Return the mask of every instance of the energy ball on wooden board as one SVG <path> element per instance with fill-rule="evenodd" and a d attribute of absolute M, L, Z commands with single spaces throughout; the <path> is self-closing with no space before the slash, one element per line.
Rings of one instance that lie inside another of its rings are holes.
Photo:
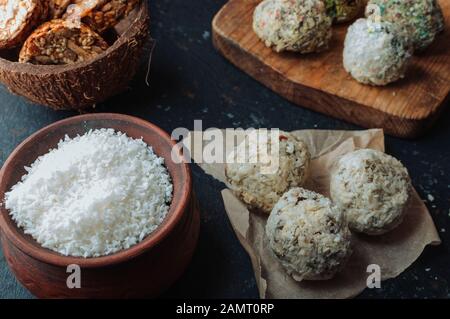
<path fill-rule="evenodd" d="M 279 199 L 289 188 L 303 185 L 307 179 L 310 162 L 310 154 L 306 144 L 291 134 L 284 132 L 280 132 L 278 145 L 279 149 L 278 154 L 271 154 L 276 152 L 274 148 L 276 144 L 270 136 L 266 144 L 258 147 L 249 147 L 249 144 L 258 142 L 249 140 L 243 147 L 241 143 L 228 158 L 225 170 L 226 179 L 229 187 L 236 195 L 241 200 L 251 208 L 259 210 L 267 214 L 269 214 L 275 204 Z M 262 149 L 269 149 L 263 152 L 267 154 L 267 159 L 253 162 L 249 160 L 239 162 L 234 159 L 239 158 L 256 158 L 260 159 L 264 156 Z M 269 166 L 269 161 L 276 166 L 273 171 L 265 171 Z"/>
<path fill-rule="evenodd" d="M 74 0 L 45 0 L 48 1 L 49 9 L 49 16 L 50 20 L 61 18 L 65 12 L 68 7 Z"/>
<path fill-rule="evenodd" d="M 82 24 L 79 26 L 75 26 L 63 20 L 53 20 L 42 25 L 32 33 L 25 43 L 19 55 L 19 62 L 37 64 L 51 64 L 55 65 L 68 64 L 89 60 L 102 53 L 109 47 L 103 38 L 86 26 Z"/>
<path fill-rule="evenodd" d="M 325 2 L 328 14 L 332 17 L 334 22 L 338 23 L 342 23 L 351 21 L 364 11 L 364 8 L 366 4 L 366 0 L 324 0 Z"/>
<path fill-rule="evenodd" d="M 332 172 L 330 186 L 331 197 L 334 202 L 345 214 L 351 230 L 372 235 L 380 235 L 392 230 L 401 223 L 406 213 L 412 190 L 411 182 L 406 168 L 396 159 L 382 152 L 369 149 L 362 149 L 347 154 L 340 158 Z"/>
<path fill-rule="evenodd" d="M 48 14 L 48 4 L 46 1 L 34 0 L 0 0 L 0 49 L 8 49 L 13 48 L 22 44 L 33 30 L 37 26 L 44 21 Z"/>
<path fill-rule="evenodd" d="M 141 0 L 73 0 L 73 5 L 69 6 L 64 18 L 73 18 L 73 16 L 79 16 L 80 20 L 97 32 L 102 33 L 116 25 L 136 7 Z"/>
<path fill-rule="evenodd" d="M 308 280 L 326 280 L 330 279 L 345 266 L 346 262 L 351 254 L 351 235 L 342 212 L 333 205 L 329 199 L 317 193 L 300 188 L 293 188 L 282 196 L 271 212 L 266 225 L 266 234 L 271 250 L 289 274 L 297 281 Z"/>
<path fill-rule="evenodd" d="M 432 43 L 439 32 L 443 31 L 445 24 L 442 10 L 439 4 L 436 0 L 370 0 L 366 9 L 366 16 L 372 19 L 379 19 L 400 25 L 407 33 L 411 34 L 412 39 L 415 50 L 423 50 Z"/>
<path fill-rule="evenodd" d="M 345 70 L 360 83 L 374 85 L 382 86 L 398 80 L 404 77 L 406 71 L 412 56 L 412 48 L 408 36 L 401 31 L 396 25 L 388 22 L 376 22 L 366 19 L 358 19 L 355 23 L 350 26 L 345 39 L 343 57 L 343 62 Z"/>
<path fill-rule="evenodd" d="M 320 52 L 327 49 L 332 35 L 332 20 L 327 14 L 324 3 L 320 0 L 264 0 L 256 7 L 253 17 L 253 29 L 260 39 L 264 41 L 265 45 L 273 48 L 276 52 L 289 51 L 304 53 Z"/>

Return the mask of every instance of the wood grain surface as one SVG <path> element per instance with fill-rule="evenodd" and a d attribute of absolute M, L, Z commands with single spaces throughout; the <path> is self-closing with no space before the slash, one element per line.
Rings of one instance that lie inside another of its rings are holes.
<path fill-rule="evenodd" d="M 216 15 L 212 24 L 214 46 L 228 59 L 239 68 L 274 91 L 296 104 L 362 126 L 372 128 L 378 127 L 383 128 L 387 134 L 408 138 L 416 137 L 424 133 L 427 128 L 431 126 L 448 103 L 450 88 L 450 1 L 440 0 L 446 21 L 446 30 L 438 36 L 432 46 L 423 53 L 414 57 L 412 65 L 405 79 L 384 87 L 375 87 L 359 84 L 347 74 L 342 65 L 343 44 L 348 25 L 335 26 L 330 50 L 319 54 L 302 55 L 294 53 L 277 53 L 266 47 L 252 30 L 252 17 L 254 9 L 260 1 L 254 0 L 230 0 Z"/>

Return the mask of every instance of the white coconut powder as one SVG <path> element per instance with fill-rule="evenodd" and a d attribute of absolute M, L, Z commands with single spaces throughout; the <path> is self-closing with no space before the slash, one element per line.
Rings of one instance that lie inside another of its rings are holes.
<path fill-rule="evenodd" d="M 91 131 L 82 136 L 78 136 L 73 139 L 67 137 L 59 142 L 58 147 L 37 159 L 31 166 L 26 168 L 28 173 L 5 195 L 5 205 L 14 221 L 44 247 L 66 255 L 81 257 L 96 257 L 111 254 L 130 247 L 140 242 L 160 225 L 169 211 L 173 188 L 169 174 L 164 165 L 164 160 L 156 155 L 144 141 L 130 138 L 124 134 L 110 129 L 100 129 Z"/>

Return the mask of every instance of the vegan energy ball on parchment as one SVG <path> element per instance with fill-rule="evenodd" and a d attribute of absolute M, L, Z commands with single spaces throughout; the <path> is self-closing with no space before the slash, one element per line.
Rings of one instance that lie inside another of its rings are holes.
<path fill-rule="evenodd" d="M 332 35 L 332 20 L 327 14 L 324 3 L 320 0 L 264 0 L 256 7 L 253 17 L 253 29 L 260 39 L 264 41 L 265 45 L 273 48 L 276 52 L 289 51 L 304 53 L 318 52 L 326 50 Z"/>
<path fill-rule="evenodd" d="M 367 0 L 324 0 L 326 5 L 327 11 L 330 17 L 337 23 L 341 23 L 348 22 L 356 18 L 358 14 L 362 13 L 366 3 L 364 2 Z"/>
<path fill-rule="evenodd" d="M 341 211 L 331 203 L 329 199 L 317 193 L 300 188 L 293 188 L 282 196 L 273 209 L 267 221 L 266 228 L 266 234 L 271 250 L 289 274 L 297 281 L 308 280 L 327 280 L 332 278 L 338 271 L 342 269 L 351 254 L 351 235 L 344 217 Z"/>
<path fill-rule="evenodd" d="M 69 64 L 89 60 L 105 51 L 109 47 L 103 38 L 86 26 L 82 24 L 78 26 L 63 20 L 53 20 L 42 25 L 32 33 L 25 43 L 19 55 L 19 62 L 37 64 L 52 64 L 56 65 L 63 64 Z"/>
<path fill-rule="evenodd" d="M 429 46 L 434 40 L 437 34 L 443 30 L 445 25 L 442 10 L 437 0 L 370 0 L 366 9 L 366 16 L 372 19 L 378 19 L 397 24 L 403 28 L 403 30 L 411 35 L 415 50 L 422 50 Z"/>
<path fill-rule="evenodd" d="M 339 159 L 331 175 L 330 190 L 332 200 L 344 212 L 352 230 L 372 235 L 377 235 L 385 233 L 395 228 L 402 222 L 412 195 L 412 185 L 406 168 L 396 159 L 382 152 L 370 149 L 363 149 L 348 153 Z"/>
<path fill-rule="evenodd" d="M 350 26 L 345 39 L 343 57 L 343 62 L 345 70 L 360 83 L 383 86 L 398 80 L 404 77 L 406 71 L 412 56 L 412 47 L 408 36 L 395 24 L 387 22 L 377 22 L 366 19 L 358 19 L 355 23 Z"/>
<path fill-rule="evenodd" d="M 439 245 L 441 241 L 433 220 L 426 206 L 415 191 L 411 191 L 411 203 L 403 221 L 398 227 L 380 238 L 362 235 L 352 235 L 351 242 L 352 253 L 347 262 L 341 261 L 342 268 L 332 279 L 313 282 L 309 281 L 298 282 L 286 273 L 286 269 L 272 250 L 269 241 L 267 219 L 264 215 L 251 212 L 230 190 L 226 189 L 222 193 L 225 209 L 237 237 L 250 257 L 261 298 L 288 299 L 332 299 L 353 298 L 367 288 L 368 265 L 375 264 L 382 268 L 380 281 L 395 278 L 417 260 L 428 245 Z M 384 152 L 384 135 L 382 130 L 374 129 L 365 131 L 301 130 L 290 133 L 307 142 L 313 158 L 310 167 L 311 174 L 306 185 L 319 194 L 329 194 L 331 172 L 340 158 L 358 149 L 371 148 Z M 289 230 L 295 228 L 295 220 L 299 226 L 298 239 L 302 239 L 301 235 L 306 234 L 323 248 L 328 246 L 321 240 L 316 240 L 314 236 L 310 236 L 311 232 L 302 231 L 304 218 L 308 214 L 290 213 L 289 217 L 279 219 L 280 237 L 286 238 L 286 244 L 280 245 L 281 252 L 285 251 L 287 256 L 292 256 L 301 249 L 283 250 L 282 247 L 296 247 L 297 243 L 288 241 L 289 236 L 281 237 L 281 230 L 287 234 L 298 234 Z M 304 209 L 307 196 L 291 196 L 300 200 L 296 206 L 296 201 L 287 201 L 292 206 L 284 205 L 283 211 L 294 211 L 294 207 L 299 206 L 298 211 L 314 212 L 316 207 L 322 207 L 320 215 L 324 216 L 323 210 L 328 211 L 327 205 L 318 205 L 313 198 L 311 208 Z M 199 165 L 207 174 L 224 182 L 223 165 L 199 163 Z M 345 213 L 334 203 L 331 215 L 345 217 Z M 304 250 L 304 256 L 314 256 L 314 250 Z M 326 227 L 324 234 L 332 236 L 331 227 Z M 320 225 L 314 218 L 310 225 Z M 344 227 L 341 232 L 348 234 Z M 285 258 L 289 262 L 296 259 Z M 345 251 L 344 247 L 336 250 Z M 319 231 L 315 236 L 321 237 Z M 311 264 L 319 264 L 315 260 Z"/>
<path fill-rule="evenodd" d="M 228 156 L 227 163 L 225 167 L 225 174 L 227 182 L 230 188 L 242 201 L 252 208 L 260 210 L 265 213 L 269 214 L 275 204 L 279 199 L 289 188 L 303 185 L 307 179 L 310 161 L 310 154 L 306 144 L 301 140 L 290 134 L 285 132 L 280 132 L 279 136 L 273 137 L 279 139 L 277 144 L 270 135 L 266 143 L 260 143 L 257 148 L 249 145 L 255 145 L 259 142 L 249 137 L 239 146 Z M 258 162 L 249 160 L 238 162 L 237 158 L 250 159 L 255 158 Z M 278 146 L 278 152 L 274 151 L 276 146 Z"/>
<path fill-rule="evenodd" d="M 47 16 L 48 8 L 48 4 L 46 1 L 34 0 L 0 0 L 0 49 L 9 49 L 21 45 L 33 30 L 37 26 L 44 21 Z"/>
<path fill-rule="evenodd" d="M 68 9 L 65 18 L 72 19 L 77 18 L 97 32 L 102 33 L 108 29 L 113 28 L 122 19 L 126 16 L 136 7 L 140 0 L 73 0 L 73 4 Z"/>

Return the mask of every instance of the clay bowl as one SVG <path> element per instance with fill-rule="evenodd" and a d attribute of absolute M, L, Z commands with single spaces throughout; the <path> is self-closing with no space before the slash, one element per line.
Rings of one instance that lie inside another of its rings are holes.
<path fill-rule="evenodd" d="M 4 202 L 4 195 L 25 173 L 24 166 L 28 166 L 37 158 L 56 146 L 59 140 L 67 134 L 72 137 L 97 128 L 111 128 L 121 131 L 134 138 L 141 138 L 154 149 L 155 153 L 164 158 L 174 185 L 174 197 L 167 217 L 158 229 L 138 244 L 130 248 L 108 256 L 87 259 L 64 256 L 42 247 L 31 237 L 25 234 L 10 217 L 8 211 L 0 205 L 0 229 L 3 251 L 8 264 L 19 281 L 37 297 L 46 298 L 113 298 L 136 297 L 154 297 L 166 289 L 179 278 L 190 261 L 197 242 L 199 230 L 199 215 L 192 189 L 190 167 L 185 163 L 177 164 L 172 160 L 171 153 L 174 143 L 166 133 L 157 127 L 141 119 L 117 114 L 88 114 L 74 117 L 57 122 L 38 131 L 19 145 L 7 159 L 0 173 L 0 202 Z M 68 277 L 67 266 L 72 264 L 80 265 L 81 271 L 81 288 L 68 289 L 66 283 Z M 181 153 L 174 153 L 181 159 Z"/>
<path fill-rule="evenodd" d="M 149 18 L 147 1 L 142 1 L 138 8 L 133 11 L 117 30 L 118 37 L 106 52 L 89 61 L 61 66 L 35 65 L 24 63 L 12 62 L 16 57 L 17 53 L 13 54 L 14 58 L 10 58 L 11 52 L 0 52 L 0 80 L 11 92 L 24 97 L 35 103 L 47 106 L 57 110 L 70 109 L 80 110 L 92 107 L 97 103 L 103 102 L 110 97 L 123 91 L 136 72 L 140 63 L 144 46 L 148 36 L 148 30 Z"/>

